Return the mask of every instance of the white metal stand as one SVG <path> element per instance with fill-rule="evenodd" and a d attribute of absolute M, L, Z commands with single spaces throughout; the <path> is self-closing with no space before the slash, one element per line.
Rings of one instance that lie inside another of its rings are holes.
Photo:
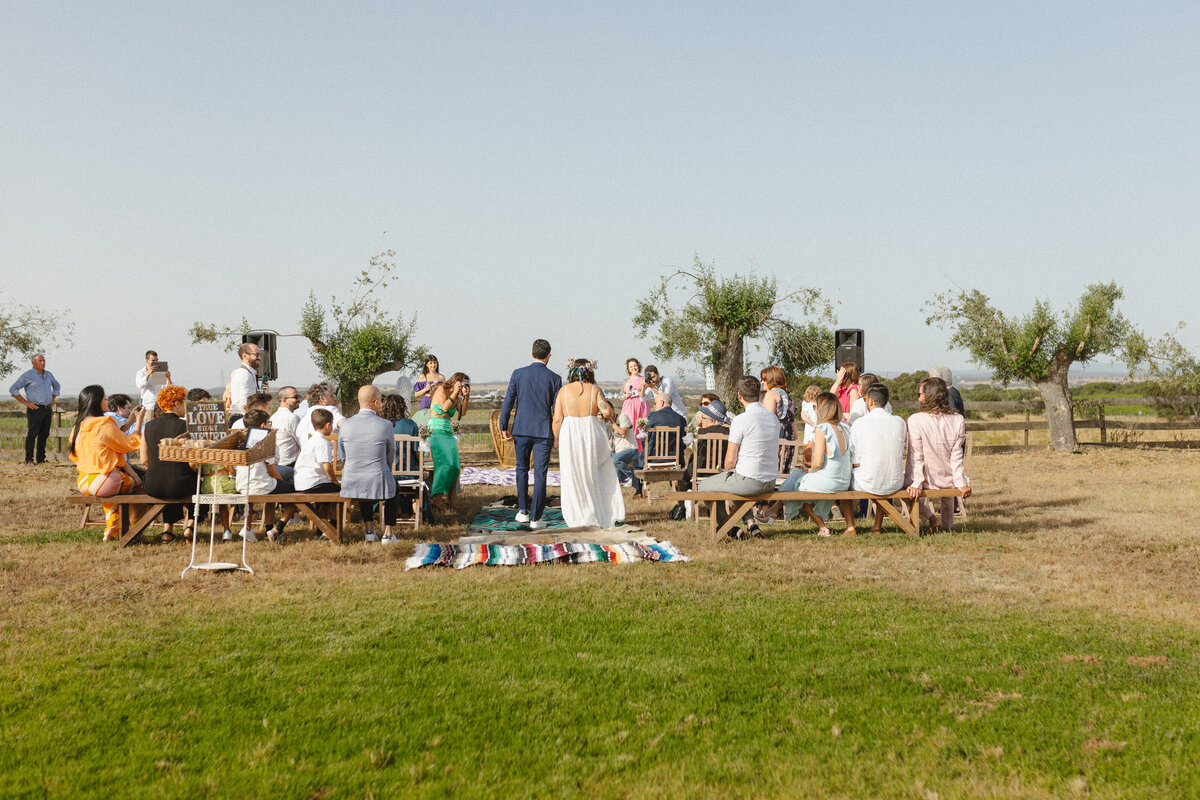
<path fill-rule="evenodd" d="M 224 571 L 245 571 L 253 574 L 253 570 L 246 562 L 246 552 L 247 538 L 242 536 L 242 549 L 241 564 L 213 561 L 216 537 L 217 505 L 230 505 L 243 504 L 245 514 L 245 524 L 247 528 L 251 520 L 249 498 L 248 492 L 237 494 L 201 494 L 200 490 L 202 470 L 197 470 L 197 490 L 193 498 L 194 503 L 193 520 L 198 520 L 200 506 L 210 505 L 210 538 L 207 562 L 196 563 L 196 545 L 199 538 L 198 522 L 192 538 L 191 561 L 181 574 L 181 579 L 191 570 Z"/>

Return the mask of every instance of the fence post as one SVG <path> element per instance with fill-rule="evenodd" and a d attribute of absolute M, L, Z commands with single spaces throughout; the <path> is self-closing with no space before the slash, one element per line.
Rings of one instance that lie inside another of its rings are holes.
<path fill-rule="evenodd" d="M 1024 439 L 1023 443 L 1027 446 L 1029 445 L 1029 438 L 1031 418 L 1031 411 L 1027 409 L 1025 413 L 1025 427 L 1023 433 Z"/>
<path fill-rule="evenodd" d="M 1102 402 L 1099 407 L 1100 440 L 1101 443 L 1107 443 L 1107 437 L 1105 415 L 1105 408 Z"/>

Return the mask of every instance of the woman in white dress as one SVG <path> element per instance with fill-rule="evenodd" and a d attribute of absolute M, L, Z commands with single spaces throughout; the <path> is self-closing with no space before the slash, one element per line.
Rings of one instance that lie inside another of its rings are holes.
<path fill-rule="evenodd" d="M 561 479 L 561 508 L 564 519 L 569 527 L 592 526 L 611 528 L 624 519 L 625 512 L 619 479 L 612 461 L 606 429 L 601 418 L 612 422 L 614 415 L 613 408 L 595 384 L 595 364 L 586 359 L 576 359 L 570 362 L 566 384 L 560 389 L 555 402 L 553 429 L 559 452 Z"/>

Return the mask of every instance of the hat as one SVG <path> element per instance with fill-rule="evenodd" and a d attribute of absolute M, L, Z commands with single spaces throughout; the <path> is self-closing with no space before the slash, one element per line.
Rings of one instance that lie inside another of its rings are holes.
<path fill-rule="evenodd" d="M 713 400 L 706 406 L 700 406 L 699 412 L 722 424 L 729 424 L 726 406 L 720 400 Z"/>

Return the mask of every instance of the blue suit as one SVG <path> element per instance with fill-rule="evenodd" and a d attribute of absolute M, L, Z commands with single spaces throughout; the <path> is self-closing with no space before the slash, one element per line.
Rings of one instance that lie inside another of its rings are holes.
<path fill-rule="evenodd" d="M 514 437 L 519 510 L 530 514 L 530 520 L 540 520 L 545 507 L 546 493 L 546 481 L 553 441 L 552 419 L 555 401 L 563 380 L 540 361 L 535 361 L 528 366 L 515 370 L 512 374 L 501 409 L 500 431 L 509 430 L 509 418 L 515 402 L 516 412 L 511 430 Z M 531 454 L 533 458 L 534 492 L 532 509 L 529 502 L 528 481 Z"/>

